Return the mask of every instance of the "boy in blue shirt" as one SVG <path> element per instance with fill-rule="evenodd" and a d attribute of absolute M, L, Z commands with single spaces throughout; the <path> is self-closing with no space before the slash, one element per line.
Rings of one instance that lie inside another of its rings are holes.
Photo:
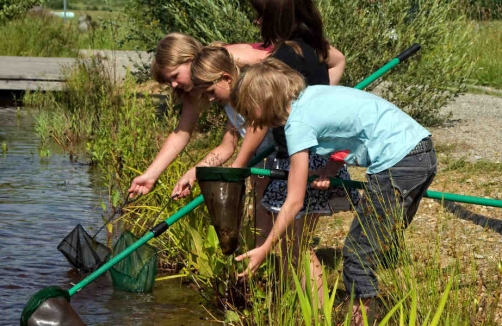
<path fill-rule="evenodd" d="M 249 258 L 248 269 L 239 276 L 245 276 L 256 271 L 281 235 L 302 207 L 309 174 L 308 168 L 309 152 L 328 156 L 333 152 L 346 151 L 345 163 L 367 167 L 367 186 L 359 204 L 343 249 L 344 260 L 343 275 L 346 289 L 356 298 L 353 310 L 356 324 L 360 323 L 361 302 L 367 307 L 370 299 L 378 294 L 377 280 L 374 271 L 384 254 L 396 248 L 399 237 L 412 220 L 418 208 L 419 203 L 436 174 L 436 155 L 429 132 L 395 105 L 373 94 L 351 88 L 336 86 L 312 86 L 306 87 L 302 77 L 288 66 L 273 58 L 269 58 L 250 68 L 237 84 L 231 95 L 232 105 L 246 120 L 249 125 L 256 127 L 277 127 L 284 126 L 291 163 L 288 181 L 287 196 L 271 232 L 263 245 L 237 257 L 238 261 Z M 329 179 L 343 163 L 331 161 L 328 165 L 316 174 L 320 176 L 310 185 L 319 189 L 328 189 Z"/>

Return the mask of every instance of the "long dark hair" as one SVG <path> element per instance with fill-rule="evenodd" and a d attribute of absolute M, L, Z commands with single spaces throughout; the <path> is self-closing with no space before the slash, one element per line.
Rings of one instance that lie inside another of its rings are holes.
<path fill-rule="evenodd" d="M 312 0 L 251 0 L 251 4 L 256 12 L 260 23 L 260 28 L 265 47 L 272 45 L 277 49 L 290 39 L 298 37 L 313 48 L 321 61 L 326 61 L 329 56 L 329 44 L 324 36 L 322 20 L 320 14 Z"/>

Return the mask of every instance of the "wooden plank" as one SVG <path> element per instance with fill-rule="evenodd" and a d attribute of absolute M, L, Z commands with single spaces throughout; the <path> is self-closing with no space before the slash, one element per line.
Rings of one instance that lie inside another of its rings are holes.
<path fill-rule="evenodd" d="M 73 58 L 22 57 L 12 56 L 0 56 L 0 90 L 58 90 L 62 89 L 65 80 L 63 72 L 65 68 L 73 66 L 79 59 Z M 80 60 L 87 60 L 94 55 L 98 55 L 101 59 L 106 69 L 110 71 L 110 76 L 121 82 L 125 77 L 127 69 L 133 71 L 135 63 L 147 62 L 151 60 L 150 55 L 145 52 L 127 51 L 95 50 L 81 50 L 79 54 L 83 59 Z"/>
<path fill-rule="evenodd" d="M 20 91 L 29 90 L 36 91 L 34 90 L 53 91 L 61 91 L 65 83 L 62 81 L 39 81 L 17 80 L 4 80 L 0 79 L 0 90 L 13 90 Z"/>
<path fill-rule="evenodd" d="M 65 66 L 70 66 L 75 63 L 75 58 L 52 58 L 30 57 L 24 57 L 2 56 L 0 59 L 0 79 L 5 80 L 13 79 L 16 80 L 24 80 L 59 81 L 65 81 L 61 70 Z"/>

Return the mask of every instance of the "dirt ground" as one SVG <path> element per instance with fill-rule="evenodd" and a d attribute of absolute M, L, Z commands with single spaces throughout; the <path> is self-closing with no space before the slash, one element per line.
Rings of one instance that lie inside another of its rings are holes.
<path fill-rule="evenodd" d="M 472 280 L 479 304 L 474 320 L 482 320 L 488 309 L 495 314 L 495 325 L 502 325 L 502 299 L 496 287 L 500 284 L 498 266 L 502 261 L 502 208 L 464 204 L 456 204 L 465 211 L 461 214 L 453 214 L 440 202 L 434 199 L 424 198 L 415 219 L 406 232 L 406 241 L 409 246 L 416 249 L 415 256 L 426 255 L 422 250 L 439 250 L 433 246 L 438 243 L 440 255 L 441 267 L 445 268 L 459 259 L 464 269 L 462 273 L 471 273 L 478 280 Z M 444 109 L 452 112 L 453 116 L 443 127 L 430 128 L 438 154 L 438 174 L 429 189 L 436 191 L 497 199 L 502 200 L 502 166 L 501 162 L 502 134 L 502 98 L 485 95 L 465 94 Z M 353 217 L 352 212 L 340 212 L 330 216 L 322 217 L 316 230 L 317 252 L 323 262 L 339 276 L 342 269 L 341 252 L 344 240 Z M 349 167 L 353 180 L 365 180 L 363 169 Z M 498 304 L 492 304 L 495 295 L 499 297 Z M 478 214 L 476 219 L 472 218 L 471 213 Z"/>

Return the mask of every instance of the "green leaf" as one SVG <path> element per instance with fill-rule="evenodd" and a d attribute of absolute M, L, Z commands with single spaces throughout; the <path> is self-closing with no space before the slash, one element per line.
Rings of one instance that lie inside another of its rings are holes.
<path fill-rule="evenodd" d="M 113 193 L 112 198 L 112 205 L 113 207 L 117 207 L 118 203 L 121 199 L 121 193 L 119 191 L 115 190 Z"/>
<path fill-rule="evenodd" d="M 400 310 L 400 308 L 403 303 L 407 298 L 410 294 L 412 292 L 410 292 L 398 302 L 397 303 L 386 315 L 379 324 L 380 326 L 387 325 L 390 319 L 399 308 Z"/>
<path fill-rule="evenodd" d="M 192 244 L 193 244 L 192 248 L 192 252 L 193 252 L 198 256 L 206 260 L 207 260 L 207 255 L 204 253 L 203 240 L 201 236 L 194 228 L 190 227 L 190 233 L 192 237 Z"/>
<path fill-rule="evenodd" d="M 430 326 L 434 326 L 438 325 L 441 315 L 447 302 L 450 290 L 453 283 L 454 278 L 452 276 L 449 281 L 445 290 L 445 293 L 443 294 L 437 310 L 430 324 Z"/>
<path fill-rule="evenodd" d="M 296 292 L 297 295 L 300 303 L 300 305 L 304 319 L 305 325 L 307 326 L 311 326 L 312 324 L 312 316 L 311 305 L 309 300 L 307 296 L 304 292 L 301 285 L 296 272 L 293 269 L 293 276 L 295 284 Z M 307 293 L 312 291 L 308 290 Z"/>
<path fill-rule="evenodd" d="M 240 317 L 239 316 L 235 311 L 227 309 L 226 312 L 225 317 L 225 321 L 230 323 L 234 322 L 238 322 L 240 321 Z"/>
<path fill-rule="evenodd" d="M 415 326 L 417 317 L 418 299 L 418 297 L 416 289 L 416 284 L 415 284 L 413 289 L 412 290 L 412 298 L 411 309 L 409 319 L 409 326 Z"/>
<path fill-rule="evenodd" d="M 106 211 L 106 204 L 102 201 L 100 199 L 99 204 L 100 206 L 103 211 Z"/>
<path fill-rule="evenodd" d="M 214 276 L 213 271 L 210 266 L 209 263 L 208 259 L 200 256 L 196 258 L 197 264 L 197 268 L 199 272 L 200 275 L 206 278 L 213 278 Z"/>

